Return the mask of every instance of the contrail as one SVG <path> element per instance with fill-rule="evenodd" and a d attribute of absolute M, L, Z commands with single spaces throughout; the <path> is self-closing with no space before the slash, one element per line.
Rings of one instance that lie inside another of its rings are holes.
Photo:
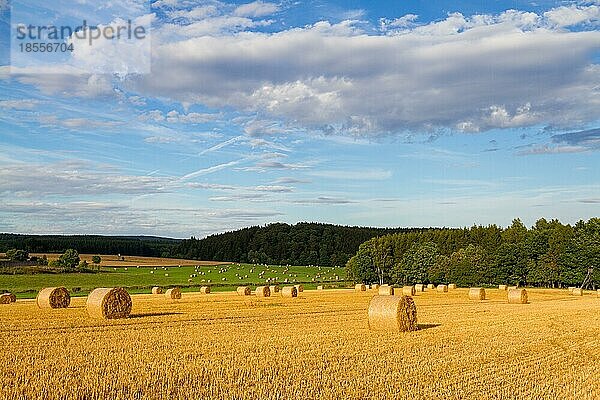
<path fill-rule="evenodd" d="M 232 161 L 226 163 L 220 164 L 193 172 L 185 175 L 181 177 L 178 181 L 181 182 L 191 179 L 195 177 L 210 174 L 224 169 L 238 164 L 246 160 L 246 157 L 241 159 Z"/>
<path fill-rule="evenodd" d="M 207 149 L 206 149 L 199 153 L 199 155 L 203 155 L 210 152 L 215 151 L 234 143 L 242 139 L 244 139 L 244 136 L 237 136 L 221 143 L 215 145 Z"/>

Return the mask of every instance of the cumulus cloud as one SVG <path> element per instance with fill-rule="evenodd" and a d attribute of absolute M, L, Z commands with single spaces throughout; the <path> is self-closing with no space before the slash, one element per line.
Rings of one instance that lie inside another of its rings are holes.
<path fill-rule="evenodd" d="M 241 5 L 237 7 L 234 11 L 234 15 L 239 16 L 247 17 L 251 17 L 255 18 L 270 15 L 276 13 L 280 9 L 278 5 L 274 3 L 264 2 L 259 0 L 251 3 Z"/>
<path fill-rule="evenodd" d="M 243 111 L 258 112 L 309 128 L 360 135 L 446 128 L 471 131 L 542 124 L 561 126 L 593 120 L 599 116 L 600 95 L 596 89 L 600 84 L 600 68 L 591 62 L 591 55 L 600 48 L 600 32 L 592 31 L 571 32 L 549 29 L 539 16 L 527 13 L 508 12 L 493 18 L 468 18 L 454 13 L 443 21 L 417 27 L 402 34 L 385 36 L 332 32 L 317 25 L 270 34 L 249 33 L 221 36 L 204 36 L 157 47 L 154 74 L 134 81 L 132 88 L 144 94 L 165 96 L 182 101 L 203 103 L 214 107 L 233 106 Z"/>
<path fill-rule="evenodd" d="M 226 14 L 221 7 L 215 17 L 209 10 L 197 11 L 190 24 L 167 23 L 158 29 L 151 74 L 132 76 L 120 82 L 129 91 L 145 97 L 160 97 L 188 104 L 200 104 L 211 107 L 230 107 L 240 112 L 261 116 L 253 121 L 244 123 L 245 134 L 259 136 L 296 128 L 315 132 L 338 133 L 355 137 L 375 135 L 446 130 L 477 132 L 498 128 L 518 128 L 541 124 L 555 128 L 584 125 L 600 118 L 600 66 L 592 61 L 600 46 L 600 31 L 580 29 L 569 30 L 568 26 L 595 21 L 596 6 L 572 6 L 555 8 L 544 14 L 509 10 L 499 14 L 467 16 L 453 12 L 443 20 L 419 25 L 417 16 L 409 15 L 385 23 L 386 31 L 380 34 L 364 31 L 351 20 L 336 25 L 323 20 L 310 26 L 271 33 L 246 31 L 269 22 L 255 19 L 278 9 L 276 4 L 256 1 Z M 110 91 L 110 83 L 97 76 L 72 80 L 17 76 L 23 82 L 38 85 L 45 91 L 85 96 L 102 95 Z"/>
<path fill-rule="evenodd" d="M 563 6 L 556 8 L 544 13 L 544 15 L 550 23 L 560 27 L 564 27 L 571 26 L 583 23 L 598 23 L 600 20 L 600 6 L 596 5 L 583 6 L 581 5 L 572 5 L 568 6 Z"/>

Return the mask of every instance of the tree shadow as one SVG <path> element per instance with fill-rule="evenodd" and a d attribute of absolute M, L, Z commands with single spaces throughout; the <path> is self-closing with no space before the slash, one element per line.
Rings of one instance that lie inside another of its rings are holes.
<path fill-rule="evenodd" d="M 145 313 L 131 314 L 127 317 L 130 318 L 140 318 L 149 317 L 162 316 L 176 315 L 180 315 L 184 314 L 181 312 L 153 312 L 151 313 Z"/>
<path fill-rule="evenodd" d="M 442 325 L 440 324 L 417 324 L 417 330 L 423 330 L 433 328 L 440 326 Z"/>

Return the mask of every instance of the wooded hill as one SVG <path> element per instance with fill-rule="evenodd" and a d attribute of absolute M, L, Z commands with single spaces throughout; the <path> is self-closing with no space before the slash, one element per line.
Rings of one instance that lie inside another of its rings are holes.
<path fill-rule="evenodd" d="M 226 233 L 209 236 L 203 239 L 193 238 L 181 241 L 173 250 L 174 257 L 208 260 L 293 265 L 344 266 L 350 257 L 356 253 L 360 244 L 374 237 L 393 233 L 408 232 L 422 232 L 428 228 L 378 228 L 342 226 L 327 224 L 302 222 L 294 225 L 282 223 L 275 223 L 264 226 L 256 226 Z"/>

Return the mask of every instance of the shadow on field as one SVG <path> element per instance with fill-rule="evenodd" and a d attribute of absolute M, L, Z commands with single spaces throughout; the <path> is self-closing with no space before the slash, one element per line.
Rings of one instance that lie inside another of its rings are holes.
<path fill-rule="evenodd" d="M 131 314 L 127 317 L 130 318 L 142 318 L 147 317 L 162 316 L 177 315 L 181 315 L 184 313 L 180 312 L 153 312 L 151 313 L 145 313 Z"/>
<path fill-rule="evenodd" d="M 417 324 L 417 329 L 419 330 L 423 330 L 437 327 L 441 325 L 442 324 Z"/>

